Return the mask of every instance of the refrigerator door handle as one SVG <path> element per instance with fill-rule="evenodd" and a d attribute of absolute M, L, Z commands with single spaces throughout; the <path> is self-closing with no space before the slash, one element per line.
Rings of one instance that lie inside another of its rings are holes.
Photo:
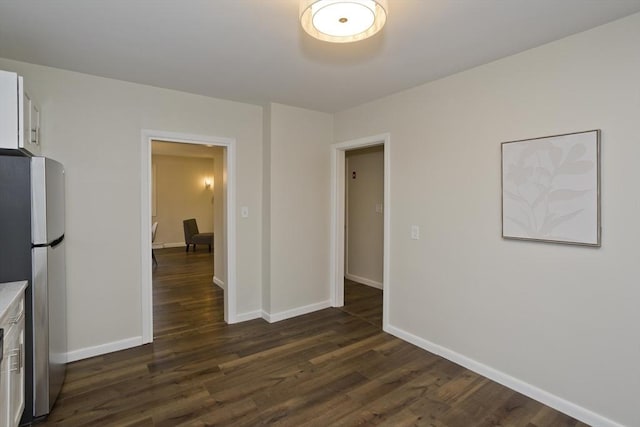
<path fill-rule="evenodd" d="M 51 247 L 54 248 L 59 245 L 64 241 L 65 236 L 63 233 L 63 235 L 56 239 L 50 243 L 37 244 L 33 244 L 32 247 L 33 248 Z"/>
<path fill-rule="evenodd" d="M 64 240 L 65 236 L 64 234 L 58 238 L 51 242 L 50 245 L 53 249 L 54 248 L 61 244 Z"/>

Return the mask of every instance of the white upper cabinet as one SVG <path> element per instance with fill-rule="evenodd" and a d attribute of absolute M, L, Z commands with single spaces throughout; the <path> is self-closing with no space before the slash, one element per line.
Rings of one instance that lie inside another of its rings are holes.
<path fill-rule="evenodd" d="M 30 143 L 36 146 L 39 154 L 40 152 L 40 111 L 39 107 L 34 100 L 30 98 L 30 118 L 29 122 L 30 134 Z"/>
<path fill-rule="evenodd" d="M 0 149 L 15 149 L 20 150 L 28 154 L 40 155 L 40 110 L 36 103 L 24 88 L 22 77 L 15 73 L 0 70 Z"/>

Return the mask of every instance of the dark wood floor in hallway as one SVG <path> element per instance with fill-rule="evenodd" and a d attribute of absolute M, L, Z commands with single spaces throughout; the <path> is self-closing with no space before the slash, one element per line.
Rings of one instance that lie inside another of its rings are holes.
<path fill-rule="evenodd" d="M 223 320 L 223 292 L 212 284 L 212 256 L 207 251 L 186 254 L 183 248 L 157 250 L 158 265 L 154 275 L 154 317 L 155 339 L 153 344 L 72 363 L 60 398 L 44 426 L 203 426 L 226 425 L 251 426 L 270 424 L 288 426 L 420 425 L 438 427 L 505 426 L 585 426 L 575 420 L 446 360 L 422 350 L 381 331 L 381 291 L 352 283 L 346 283 L 346 308 L 328 309 L 273 324 L 260 319 L 227 326 Z"/>

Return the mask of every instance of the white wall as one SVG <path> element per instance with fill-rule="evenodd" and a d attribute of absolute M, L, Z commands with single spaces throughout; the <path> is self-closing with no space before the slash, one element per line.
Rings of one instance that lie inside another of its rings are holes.
<path fill-rule="evenodd" d="M 214 226 L 214 193 L 215 187 L 206 188 L 203 180 L 207 177 L 214 180 L 214 160 L 210 158 L 200 158 L 162 155 L 152 155 L 152 162 L 156 170 L 155 182 L 157 197 L 157 209 L 156 216 L 151 219 L 158 222 L 155 244 L 172 244 L 184 243 L 184 235 L 183 220 L 190 218 L 195 218 L 200 232 L 213 232 Z"/>
<path fill-rule="evenodd" d="M 640 381 L 638 242 L 640 238 L 640 201 L 638 160 L 640 156 L 640 14 L 337 114 L 335 118 L 335 135 L 338 142 L 389 131 L 391 135 L 391 242 L 390 317 L 391 330 L 426 346 L 438 345 L 463 361 L 484 363 L 485 372 L 512 379 L 512 383 L 600 426 L 611 420 L 627 425 L 638 425 L 638 388 Z M 602 128 L 602 245 L 600 249 L 500 239 L 500 142 L 584 130 Z M 410 225 L 420 225 L 422 240 L 410 240 Z"/>
<path fill-rule="evenodd" d="M 382 212 L 384 197 L 384 146 L 377 146 L 345 152 L 346 172 L 345 180 L 346 186 L 346 224 L 345 277 L 352 280 L 382 289 L 383 273 L 384 217 Z"/>
<path fill-rule="evenodd" d="M 140 252 L 141 193 L 141 128 L 194 134 L 237 138 L 237 205 L 250 207 L 252 215 L 237 222 L 237 313 L 260 310 L 260 259 L 261 231 L 262 107 L 254 106 L 12 61 L 0 58 L 0 69 L 15 71 L 24 76 L 26 84 L 42 105 L 42 134 L 43 154 L 59 160 L 65 165 L 67 181 L 67 257 L 69 344 L 71 358 L 115 348 L 109 343 L 131 344 L 141 335 Z"/>
<path fill-rule="evenodd" d="M 278 104 L 269 104 L 270 125 L 269 152 L 264 154 L 270 158 L 270 221 L 269 263 L 270 285 L 265 291 L 265 307 L 270 308 L 268 319 L 275 320 L 308 310 L 329 306 L 329 284 L 330 192 L 330 145 L 332 141 L 332 115 Z"/>

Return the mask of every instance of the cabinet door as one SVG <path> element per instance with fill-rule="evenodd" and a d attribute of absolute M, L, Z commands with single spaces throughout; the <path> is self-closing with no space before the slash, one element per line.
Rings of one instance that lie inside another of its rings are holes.
<path fill-rule="evenodd" d="M 30 132 L 31 138 L 31 144 L 37 145 L 39 148 L 40 144 L 40 113 L 39 108 L 36 103 L 32 99 L 31 107 L 30 120 L 31 134 Z"/>
<path fill-rule="evenodd" d="M 0 148 L 5 149 L 15 149 L 19 148 L 19 141 L 22 134 L 22 128 L 20 124 L 22 123 L 22 95 L 21 88 L 22 80 L 17 74 L 0 70 Z"/>
<path fill-rule="evenodd" d="M 39 134 L 40 130 L 40 110 L 36 103 L 29 93 L 25 90 L 23 90 L 23 109 L 22 138 L 23 144 L 21 147 L 36 155 L 40 154 Z"/>
<path fill-rule="evenodd" d="M 10 406 L 9 391 L 9 368 L 8 370 L 9 362 L 8 353 L 4 351 L 4 356 L 0 365 L 0 425 L 10 425 L 10 421 L 9 410 Z"/>
<path fill-rule="evenodd" d="M 24 410 L 25 385 L 24 366 L 25 362 L 24 353 L 24 312 L 23 310 L 11 329 L 7 350 L 9 358 L 9 367 L 9 426 L 18 426 Z"/>
<path fill-rule="evenodd" d="M 31 101 L 30 97 L 24 90 L 22 93 L 23 102 L 22 103 L 22 109 L 21 134 L 19 140 L 20 147 L 24 148 L 29 141 L 30 129 L 30 125 Z"/>

